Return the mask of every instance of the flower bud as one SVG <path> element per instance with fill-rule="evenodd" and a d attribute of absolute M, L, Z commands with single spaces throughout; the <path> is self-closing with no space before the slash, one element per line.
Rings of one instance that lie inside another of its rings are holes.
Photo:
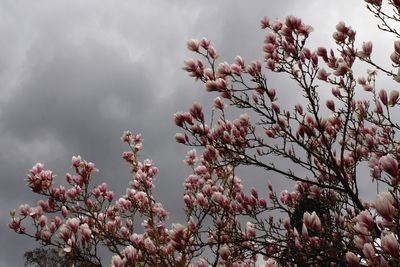
<path fill-rule="evenodd" d="M 372 42 L 368 41 L 370 42 L 364 42 L 362 46 L 362 50 L 359 54 L 359 55 L 361 58 L 370 57 L 370 56 L 372 52 L 373 45 Z"/>
<path fill-rule="evenodd" d="M 400 64 L 400 54 L 396 52 L 392 52 L 394 53 L 391 53 L 390 57 L 391 61 L 395 64 Z"/>
<path fill-rule="evenodd" d="M 230 250 L 228 246 L 229 245 L 224 244 L 219 250 L 219 254 L 224 261 L 225 259 L 225 261 L 229 259 L 230 254 Z"/>
<path fill-rule="evenodd" d="M 327 81 L 328 77 L 330 74 L 331 73 L 327 73 L 325 69 L 321 68 L 318 72 L 317 78 L 324 81 Z"/>
<path fill-rule="evenodd" d="M 195 39 L 190 39 L 187 43 L 187 47 L 190 51 L 197 52 L 199 51 L 199 41 Z"/>
<path fill-rule="evenodd" d="M 373 206 L 379 214 L 380 215 L 385 219 L 389 221 L 391 221 L 393 217 L 396 210 L 394 206 L 393 205 L 393 196 L 388 192 L 383 192 L 379 194 L 378 193 L 377 197 L 373 203 Z"/>
<path fill-rule="evenodd" d="M 388 102 L 388 99 L 386 90 L 382 89 L 381 89 L 379 93 L 379 97 L 383 105 L 387 106 Z"/>
<path fill-rule="evenodd" d="M 392 233 L 382 233 L 381 241 L 381 245 L 383 250 L 391 255 L 392 257 L 397 258 L 399 257 L 399 244 L 394 234 Z"/>
<path fill-rule="evenodd" d="M 112 258 L 112 267 L 123 267 L 125 265 L 123 261 L 119 255 L 114 255 Z"/>
<path fill-rule="evenodd" d="M 270 25 L 269 18 L 264 16 L 261 20 L 260 23 L 262 29 L 265 29 L 269 27 Z"/>
<path fill-rule="evenodd" d="M 335 104 L 333 100 L 327 100 L 326 103 L 327 108 L 334 112 L 335 110 Z"/>
<path fill-rule="evenodd" d="M 350 252 L 347 252 L 345 256 L 346 260 L 350 267 L 359 267 L 360 265 L 358 256 L 354 254 L 355 253 L 348 251 Z"/>
<path fill-rule="evenodd" d="M 399 97 L 399 91 L 395 90 L 392 90 L 389 95 L 389 100 L 388 104 L 389 106 L 393 106 L 398 103 Z"/>
<path fill-rule="evenodd" d="M 396 158 L 394 158 L 394 156 L 390 154 L 381 157 L 379 161 L 380 164 L 383 170 L 393 177 L 397 177 L 398 175 L 398 162 Z"/>
<path fill-rule="evenodd" d="M 375 256 L 375 251 L 371 243 L 365 243 L 362 250 L 363 254 L 367 257 L 365 258 L 372 260 Z"/>

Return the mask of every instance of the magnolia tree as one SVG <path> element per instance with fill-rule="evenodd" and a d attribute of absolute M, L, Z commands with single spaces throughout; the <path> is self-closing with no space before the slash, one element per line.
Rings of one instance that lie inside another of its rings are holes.
<path fill-rule="evenodd" d="M 131 149 L 121 155 L 132 170 L 132 179 L 123 196 L 116 198 L 104 182 L 93 186 L 95 165 L 76 156 L 71 159 L 76 174 L 66 174 L 67 186 L 55 185 L 52 172 L 39 163 L 31 169 L 27 179 L 28 188 L 43 197 L 36 206 L 21 205 L 19 210 L 11 213 L 10 228 L 16 232 L 34 238 L 44 246 L 56 248 L 60 255 L 78 262 L 102 266 L 98 252 L 99 246 L 103 246 L 113 253 L 111 266 L 331 266 L 399 266 L 400 262 L 400 202 L 399 175 L 400 143 L 397 139 L 400 126 L 394 118 L 399 98 L 399 92 L 376 88 L 378 71 L 400 82 L 397 70 L 400 66 L 400 41 L 394 41 L 394 50 L 388 53 L 389 66 L 379 66 L 373 61 L 372 42 L 363 42 L 361 47 L 356 46 L 356 32 L 342 21 L 337 25 L 333 37 L 337 47 L 331 51 L 321 46 L 313 50 L 306 45 L 312 29 L 298 18 L 290 16 L 283 21 L 270 22 L 267 17 L 261 20 L 261 26 L 266 32 L 264 44 L 264 59 L 246 64 L 243 58 L 237 56 L 233 63 L 217 62 L 218 54 L 208 39 L 188 41 L 188 48 L 199 58 L 186 61 L 184 68 L 195 80 L 203 82 L 207 91 L 219 94 L 214 101 L 211 119 L 207 119 L 200 104 L 194 103 L 188 112 L 175 113 L 175 122 L 183 131 L 175 135 L 177 142 L 192 147 L 184 161 L 193 171 L 185 180 L 183 198 L 185 205 L 186 221 L 172 224 L 167 221 L 167 212 L 153 194 L 154 180 L 158 172 L 151 160 L 140 161 L 139 155 L 142 145 L 141 135 L 125 131 L 121 139 Z M 237 169 L 244 165 L 258 167 L 270 174 L 278 174 L 296 182 L 293 191 L 276 192 L 270 183 L 265 182 L 265 190 L 244 189 L 237 174 Z M 367 8 L 379 21 L 379 28 L 399 39 L 400 1 L 366 0 Z M 278 98 L 279 92 L 269 86 L 267 77 L 271 72 L 285 74 L 296 82 L 304 99 L 293 107 L 283 107 Z M 368 171 L 372 181 L 377 187 L 377 194 L 368 201 L 360 197 L 360 183 L 365 183 Z M 227 109 L 241 109 L 252 116 L 244 115 L 229 121 Z M 357 76 L 354 71 L 355 62 L 362 62 L 373 69 Z M 331 94 L 326 102 L 321 100 L 321 90 L 331 89 Z M 296 171 L 287 168 L 294 165 Z"/>

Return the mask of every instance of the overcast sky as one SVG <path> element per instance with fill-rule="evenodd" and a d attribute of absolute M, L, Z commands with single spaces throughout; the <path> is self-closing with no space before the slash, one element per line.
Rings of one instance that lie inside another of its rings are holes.
<path fill-rule="evenodd" d="M 173 112 L 188 109 L 194 100 L 207 104 L 215 95 L 207 94 L 199 83 L 195 83 L 182 71 L 183 61 L 192 56 L 186 49 L 186 41 L 191 38 L 209 37 L 218 50 L 222 60 L 231 61 L 238 53 L 249 61 L 262 58 L 263 31 L 259 29 L 259 19 L 265 15 L 273 19 L 293 15 L 301 17 L 315 28 L 310 41 L 311 49 L 321 45 L 333 47 L 331 36 L 337 22 L 343 20 L 357 30 L 359 41 L 374 40 L 375 47 L 385 51 L 393 45 L 376 35 L 375 24 L 368 13 L 362 0 L 234 1 L 197 1 L 181 0 L 145 1 L 127 0 L 123 1 L 73 0 L 58 1 L 52 0 L 27 1 L 1 0 L 0 5 L 0 201 L 0 266 L 23 266 L 22 254 L 36 245 L 26 237 L 16 235 L 6 227 L 9 220 L 8 211 L 26 202 L 32 204 L 36 202 L 35 196 L 25 186 L 24 180 L 29 169 L 37 162 L 42 162 L 58 174 L 58 179 L 63 179 L 66 172 L 70 172 L 70 160 L 73 155 L 81 155 L 89 161 L 95 162 L 100 171 L 96 177 L 96 182 L 106 181 L 117 195 L 123 194 L 129 179 L 129 170 L 120 157 L 125 148 L 120 139 L 122 131 L 127 129 L 142 133 L 144 138 L 144 158 L 151 158 L 161 170 L 156 182 L 158 199 L 164 202 L 172 222 L 180 220 L 182 213 L 182 183 L 190 171 L 182 162 L 188 149 L 174 142 L 174 134 L 179 130 L 173 124 Z M 286 81 L 280 82 L 280 78 L 271 78 L 279 92 L 280 96 L 290 95 Z M 255 184 L 265 187 L 267 179 L 254 179 Z"/>

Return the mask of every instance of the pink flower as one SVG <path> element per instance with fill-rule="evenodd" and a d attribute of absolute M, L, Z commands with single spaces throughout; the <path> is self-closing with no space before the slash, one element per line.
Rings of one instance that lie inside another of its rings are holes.
<path fill-rule="evenodd" d="M 279 20 L 275 20 L 272 25 L 272 29 L 276 32 L 277 32 L 282 29 L 283 23 Z"/>
<path fill-rule="evenodd" d="M 307 227 L 309 227 L 318 231 L 321 230 L 321 222 L 318 216 L 315 211 L 310 214 L 309 212 L 305 212 L 303 215 L 303 219 L 304 223 Z"/>
<path fill-rule="evenodd" d="M 232 74 L 234 74 L 238 76 L 241 76 L 242 74 L 242 67 L 236 64 L 231 64 L 230 66 Z"/>
<path fill-rule="evenodd" d="M 207 50 L 209 48 L 210 44 L 210 40 L 207 39 L 203 37 L 200 41 L 200 46 Z"/>
<path fill-rule="evenodd" d="M 276 96 L 276 90 L 273 88 L 271 88 L 267 90 L 267 93 L 271 101 L 274 101 Z"/>
<path fill-rule="evenodd" d="M 184 64 L 185 66 L 182 68 L 186 71 L 189 72 L 189 76 L 196 78 L 194 79 L 196 80 L 201 78 L 202 77 L 203 77 L 204 70 L 204 66 L 202 62 L 198 60 L 188 59 L 190 60 L 185 61 Z M 209 50 L 212 48 L 210 47 L 208 50 Z"/>
<path fill-rule="evenodd" d="M 221 98 L 219 97 L 218 97 L 214 99 L 214 108 L 221 110 L 225 109 L 224 108 L 224 104 Z"/>
<path fill-rule="evenodd" d="M 392 90 L 389 95 L 389 100 L 388 104 L 389 106 L 393 106 L 398 103 L 399 97 L 399 91 L 395 90 Z"/>
<path fill-rule="evenodd" d="M 279 266 L 277 262 L 276 261 L 276 260 L 269 258 L 265 263 L 265 267 L 277 267 Z"/>
<path fill-rule="evenodd" d="M 39 233 L 41 239 L 46 241 L 50 241 L 52 234 L 49 230 L 48 228 L 43 228 L 45 229 L 41 229 L 41 231 Z"/>
<path fill-rule="evenodd" d="M 256 232 L 255 225 L 253 223 L 249 222 L 247 222 L 246 227 L 246 235 L 249 237 L 254 238 L 256 236 Z"/>
<path fill-rule="evenodd" d="M 235 61 L 235 65 L 236 64 L 242 68 L 242 70 L 245 66 L 245 62 L 244 59 L 240 56 L 236 56 L 234 60 Z"/>
<path fill-rule="evenodd" d="M 400 54 L 396 52 L 392 52 L 394 53 L 391 53 L 390 57 L 391 61 L 395 64 L 400 64 Z"/>
<path fill-rule="evenodd" d="M 295 107 L 296 112 L 300 114 L 301 116 L 303 113 L 303 108 L 301 104 L 296 104 Z"/>
<path fill-rule="evenodd" d="M 394 48 L 396 53 L 400 54 L 400 41 L 395 41 L 394 44 Z"/>
<path fill-rule="evenodd" d="M 382 156 L 379 160 L 380 165 L 384 171 L 390 175 L 395 178 L 397 178 L 398 174 L 398 162 L 393 155 L 389 154 L 385 156 Z"/>
<path fill-rule="evenodd" d="M 354 254 L 355 253 L 348 251 L 350 252 L 347 252 L 345 256 L 346 260 L 350 267 L 359 267 L 360 265 L 358 256 Z"/>
<path fill-rule="evenodd" d="M 121 140 L 124 142 L 130 143 L 132 138 L 132 132 L 128 130 L 129 131 L 124 131 L 122 135 Z M 78 157 L 80 157 L 79 155 Z"/>
<path fill-rule="evenodd" d="M 325 60 L 323 61 L 327 61 L 328 59 L 327 51 L 326 48 L 322 47 L 318 47 L 317 50 L 317 55 L 321 57 L 323 57 L 321 58 Z"/>
<path fill-rule="evenodd" d="M 193 149 L 187 152 L 187 154 L 186 159 L 184 161 L 187 165 L 192 166 L 196 163 L 197 159 L 197 154 L 195 149 Z"/>
<path fill-rule="evenodd" d="M 128 264 L 132 264 L 133 263 L 137 260 L 138 256 L 138 251 L 132 246 L 130 245 L 126 247 L 125 248 L 122 252 Z"/>
<path fill-rule="evenodd" d="M 30 212 L 30 206 L 27 204 L 22 204 L 24 205 L 20 205 L 19 210 L 21 215 L 24 216 L 28 216 Z"/>
<path fill-rule="evenodd" d="M 199 41 L 195 39 L 190 39 L 187 43 L 187 47 L 190 51 L 197 52 L 199 51 Z"/>
<path fill-rule="evenodd" d="M 135 234 L 137 233 L 130 235 L 130 240 L 134 245 L 138 246 L 142 246 L 144 242 L 144 238 L 142 234 Z"/>
<path fill-rule="evenodd" d="M 346 35 L 342 32 L 334 32 L 332 36 L 338 43 L 344 42 L 345 38 L 346 40 Z"/>
<path fill-rule="evenodd" d="M 123 261 L 119 255 L 114 255 L 112 258 L 112 264 L 111 262 L 112 267 L 121 267 L 125 266 L 125 262 Z"/>
<path fill-rule="evenodd" d="M 388 103 L 388 99 L 386 90 L 382 89 L 379 92 L 379 97 L 382 103 L 382 104 L 386 106 Z"/>
<path fill-rule="evenodd" d="M 188 142 L 188 138 L 186 134 L 178 133 L 176 133 L 175 136 L 175 138 L 178 143 L 185 144 Z"/>
<path fill-rule="evenodd" d="M 79 155 L 77 156 L 73 156 L 72 159 L 72 165 L 77 168 L 78 167 L 80 166 L 81 162 L 81 156 Z"/>
<path fill-rule="evenodd" d="M 280 113 L 280 108 L 277 102 L 275 101 L 271 103 L 271 106 L 273 110 L 277 113 Z"/>
<path fill-rule="evenodd" d="M 102 184 L 98 186 L 99 191 L 103 194 L 107 191 L 107 184 L 103 182 Z"/>
<path fill-rule="evenodd" d="M 334 75 L 338 76 L 342 76 L 344 75 L 350 70 L 348 65 L 346 64 L 348 63 L 342 62 L 340 63 L 339 63 L 334 73 Z"/>
<path fill-rule="evenodd" d="M 363 211 L 359 213 L 355 219 L 356 219 L 358 223 L 370 230 L 374 227 L 374 220 L 371 215 L 368 211 Z"/>
<path fill-rule="evenodd" d="M 174 224 L 172 225 L 172 229 L 170 233 L 170 236 L 173 241 L 173 246 L 174 246 L 176 250 L 181 251 L 185 248 L 185 241 L 187 237 L 186 231 L 187 233 L 186 227 L 178 223 L 179 224 Z"/>
<path fill-rule="evenodd" d="M 36 174 L 38 174 L 42 172 L 43 170 L 44 165 L 41 163 L 36 163 L 36 165 L 32 167 L 32 170 L 31 168 L 30 172 L 35 175 Z"/>
<path fill-rule="evenodd" d="M 197 120 L 203 121 L 204 119 L 204 115 L 203 113 L 201 104 L 197 102 L 195 102 L 190 109 L 190 113 L 193 117 L 195 119 L 199 119 Z"/>
<path fill-rule="evenodd" d="M 185 122 L 185 116 L 183 112 L 178 112 L 174 114 L 174 116 L 175 124 L 180 127 L 184 127 L 183 126 Z M 129 153 L 127 152 L 126 152 L 124 153 Z M 133 154 L 132 151 L 131 153 Z"/>
<path fill-rule="evenodd" d="M 206 207 L 208 203 L 207 199 L 206 199 L 202 193 L 197 193 L 196 198 L 198 204 L 202 207 Z"/>
<path fill-rule="evenodd" d="M 287 205 L 291 200 L 291 196 L 289 192 L 286 190 L 282 191 L 280 194 L 280 198 L 281 202 Z"/>
<path fill-rule="evenodd" d="M 334 87 L 333 89 L 332 87 L 331 93 L 332 91 L 332 95 L 338 98 L 342 95 L 341 94 L 340 91 L 338 87 Z"/>
<path fill-rule="evenodd" d="M 310 238 L 309 237 L 309 233 L 306 225 L 303 223 L 302 226 L 302 236 L 306 239 Z"/>
<path fill-rule="evenodd" d="M 21 222 L 19 218 L 13 218 L 10 222 L 8 226 L 10 226 L 8 227 L 16 231 L 20 229 L 21 225 Z"/>
<path fill-rule="evenodd" d="M 210 46 L 207 50 L 207 51 L 209 55 L 212 59 L 217 59 L 218 55 L 216 49 L 214 47 Z"/>
<path fill-rule="evenodd" d="M 85 171 L 89 172 L 88 173 L 92 172 L 96 172 L 99 170 L 94 166 L 96 165 L 92 162 L 87 162 L 89 163 L 85 164 Z"/>
<path fill-rule="evenodd" d="M 318 72 L 317 78 L 324 81 L 327 81 L 327 79 L 330 74 L 329 72 L 328 74 L 324 68 L 321 68 Z"/>
<path fill-rule="evenodd" d="M 373 110 L 377 113 L 381 114 L 383 113 L 383 109 L 381 104 L 379 103 L 381 102 L 376 101 L 375 104 L 375 110 Z"/>
<path fill-rule="evenodd" d="M 107 198 L 107 201 L 111 202 L 114 197 L 114 193 L 111 191 L 107 191 L 105 197 L 106 200 Z"/>
<path fill-rule="evenodd" d="M 75 233 L 78 231 L 80 220 L 77 218 L 71 218 L 66 221 L 66 226 L 67 224 L 68 229 Z"/>
<path fill-rule="evenodd" d="M 146 250 L 147 250 L 148 253 L 153 254 L 155 253 L 157 249 L 154 243 L 151 239 L 147 238 L 144 241 L 144 245 Z"/>
<path fill-rule="evenodd" d="M 275 133 L 272 131 L 267 129 L 266 131 L 265 129 L 265 133 L 268 137 L 273 138 L 275 137 Z"/>
<path fill-rule="evenodd" d="M 389 221 L 391 221 L 393 217 L 396 210 L 394 206 L 393 205 L 394 199 L 393 201 L 393 196 L 388 192 L 381 192 L 377 197 L 373 204 L 374 207 L 380 215 L 384 218 Z"/>
<path fill-rule="evenodd" d="M 224 244 L 219 250 L 219 254 L 224 261 L 228 260 L 231 253 L 229 248 L 228 245 Z"/>
<path fill-rule="evenodd" d="M 370 57 L 370 56 L 372 52 L 373 45 L 372 42 L 364 42 L 362 46 L 362 51 L 358 52 L 358 56 L 360 56 L 362 58 L 366 58 Z"/>
<path fill-rule="evenodd" d="M 392 257 L 397 258 L 398 258 L 399 254 L 399 244 L 396 237 L 395 237 L 394 233 L 384 233 L 384 231 L 381 235 L 381 245 L 383 250 L 391 255 Z"/>
<path fill-rule="evenodd" d="M 47 217 L 45 215 L 41 215 L 38 220 L 38 224 L 43 228 L 46 224 L 47 226 Z"/>
<path fill-rule="evenodd" d="M 257 76 L 261 74 L 261 63 L 258 61 L 252 61 L 250 65 L 248 65 L 247 69 L 248 73 L 252 76 Z"/>
<path fill-rule="evenodd" d="M 217 77 L 221 78 L 223 79 L 232 74 L 232 71 L 230 66 L 227 62 L 223 62 L 219 64 L 217 70 Z"/>
<path fill-rule="evenodd" d="M 261 20 L 260 23 L 262 29 L 265 29 L 269 27 L 270 25 L 269 19 L 268 18 L 264 16 Z"/>
<path fill-rule="evenodd" d="M 71 231 L 69 229 L 66 225 L 62 225 L 59 231 L 59 237 L 65 241 L 66 242 L 68 241 L 71 234 Z"/>
<path fill-rule="evenodd" d="M 362 251 L 366 258 L 371 260 L 375 258 L 376 254 L 375 256 L 375 251 L 373 245 L 370 243 L 365 243 L 363 247 Z"/>
<path fill-rule="evenodd" d="M 326 103 L 326 105 L 328 108 L 329 109 L 332 111 L 335 111 L 335 104 L 333 100 L 327 100 Z"/>
<path fill-rule="evenodd" d="M 275 69 L 275 60 L 274 60 L 270 58 L 269 58 L 266 63 L 266 65 L 268 69 L 273 70 Z"/>

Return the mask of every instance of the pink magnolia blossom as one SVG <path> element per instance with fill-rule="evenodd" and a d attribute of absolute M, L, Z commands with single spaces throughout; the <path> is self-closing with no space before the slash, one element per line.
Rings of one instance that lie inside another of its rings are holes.
<path fill-rule="evenodd" d="M 398 162 L 396 158 L 395 159 L 393 155 L 387 154 L 389 155 L 384 156 L 380 158 L 379 162 L 383 170 L 393 177 L 395 177 L 395 179 L 398 175 Z"/>
<path fill-rule="evenodd" d="M 360 265 L 359 259 L 357 255 L 352 252 L 351 253 L 350 251 L 346 253 L 346 260 L 349 265 L 349 266 L 354 267 L 359 267 Z"/>
<path fill-rule="evenodd" d="M 396 210 L 394 206 L 393 205 L 394 199 L 393 201 L 393 196 L 388 192 L 383 192 L 379 194 L 378 194 L 376 199 L 373 204 L 378 213 L 384 218 L 390 221 L 393 217 Z"/>
<path fill-rule="evenodd" d="M 219 250 L 219 254 L 223 260 L 226 260 L 224 261 L 228 260 L 231 253 L 229 248 L 226 244 L 222 246 Z"/>
<path fill-rule="evenodd" d="M 317 78 L 324 81 L 327 81 L 328 77 L 329 77 L 330 73 L 326 72 L 327 71 L 323 68 L 321 68 L 318 73 L 318 74 Z"/>
<path fill-rule="evenodd" d="M 372 52 L 373 45 L 372 42 L 363 42 L 362 49 L 358 54 L 358 56 L 360 56 L 362 58 L 370 57 L 370 56 Z"/>
<path fill-rule="evenodd" d="M 388 103 L 388 98 L 386 90 L 382 89 L 379 92 L 379 97 L 382 103 L 382 104 L 386 106 Z"/>
<path fill-rule="evenodd" d="M 391 255 L 392 257 L 397 258 L 398 258 L 400 253 L 400 249 L 399 245 L 398 240 L 395 236 L 394 233 L 382 233 L 381 241 L 381 245 L 383 250 Z"/>
<path fill-rule="evenodd" d="M 396 105 L 399 100 L 399 91 L 395 90 L 393 90 L 390 92 L 388 104 L 389 106 L 393 106 Z"/>
<path fill-rule="evenodd" d="M 376 255 L 375 256 L 375 251 L 373 245 L 370 243 L 365 243 L 362 250 L 363 254 L 365 255 L 367 259 L 373 260 L 374 259 Z"/>
<path fill-rule="evenodd" d="M 326 105 L 331 111 L 335 111 L 335 102 L 334 104 L 333 100 L 328 100 L 326 101 Z"/>
<path fill-rule="evenodd" d="M 200 45 L 199 41 L 195 39 L 192 39 L 188 41 L 187 44 L 187 48 L 192 51 L 196 52 L 199 51 L 199 45 Z"/>
<path fill-rule="evenodd" d="M 112 261 L 111 263 L 112 267 L 123 267 L 125 266 L 125 262 L 123 261 L 119 255 L 115 255 L 112 257 Z"/>

